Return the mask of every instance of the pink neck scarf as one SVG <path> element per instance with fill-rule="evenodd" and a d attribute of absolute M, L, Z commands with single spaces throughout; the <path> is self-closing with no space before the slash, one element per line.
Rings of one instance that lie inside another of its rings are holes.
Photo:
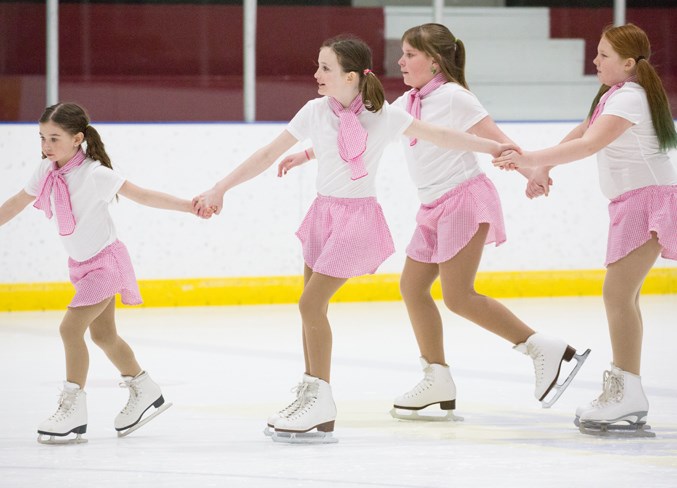
<path fill-rule="evenodd" d="M 421 100 L 448 81 L 442 72 L 435 76 L 425 85 L 421 88 L 411 90 L 408 98 L 406 111 L 420 121 L 421 105 Z M 410 146 L 414 146 L 417 142 L 417 139 L 410 139 Z"/>
<path fill-rule="evenodd" d="M 362 156 L 366 150 L 367 132 L 360 123 L 357 116 L 365 109 L 360 93 L 353 101 L 348 108 L 344 108 L 340 102 L 329 96 L 329 105 L 333 112 L 339 119 L 338 142 L 339 153 L 341 157 L 349 166 L 351 173 L 351 179 L 356 180 L 365 176 L 368 174 L 365 167 Z"/>
<path fill-rule="evenodd" d="M 632 77 L 623 82 L 616 84 L 609 88 L 609 90 L 603 94 L 593 112 L 590 118 L 588 126 L 589 128 L 595 120 L 597 118 L 602 114 L 603 110 L 608 99 L 614 92 L 623 87 L 626 82 L 633 81 L 636 79 Z"/>
<path fill-rule="evenodd" d="M 68 187 L 63 176 L 82 164 L 86 157 L 82 149 L 79 149 L 74 156 L 62 167 L 58 168 L 56 162 L 53 162 L 53 167 L 40 184 L 40 190 L 33 206 L 38 209 L 44 211 L 47 218 L 51 220 L 52 212 L 50 198 L 52 191 L 54 191 L 54 200 L 58 226 L 60 236 L 66 236 L 72 234 L 75 228 L 75 219 L 73 215 Z"/>

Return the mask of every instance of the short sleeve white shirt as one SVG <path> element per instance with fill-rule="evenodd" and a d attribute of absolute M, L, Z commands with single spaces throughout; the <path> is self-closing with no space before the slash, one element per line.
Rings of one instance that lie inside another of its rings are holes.
<path fill-rule="evenodd" d="M 418 189 L 419 199 L 425 204 L 432 202 L 447 192 L 468 179 L 483 173 L 473 152 L 438 147 L 432 143 L 419 139 L 416 145 L 410 146 L 409 138 L 403 138 L 402 142 L 411 178 Z M 458 84 L 449 81 L 421 100 L 421 120 L 465 132 L 489 115 L 474 94 Z M 410 90 L 398 98 L 392 105 L 405 109 L 410 92 Z"/>
<path fill-rule="evenodd" d="M 126 180 L 116 171 L 101 165 L 98 161 L 87 158 L 82 164 L 68 173 L 64 177 L 69 190 L 72 209 L 76 224 L 74 232 L 67 236 L 60 236 L 67 253 L 73 259 L 81 262 L 91 258 L 117 239 L 116 230 L 109 211 L 108 206 Z M 52 162 L 44 159 L 25 187 L 25 191 L 30 195 L 37 196 L 42 180 L 52 167 Z M 51 201 L 52 209 L 55 208 L 52 194 Z M 56 214 L 52 219 L 56 222 Z"/>
<path fill-rule="evenodd" d="M 413 121 L 413 117 L 403 110 L 393 107 L 386 103 L 379 112 L 374 113 L 365 109 L 357 117 L 367 132 L 367 146 L 363 159 L 368 175 L 352 181 L 349 166 L 340 156 L 338 146 L 338 136 L 339 118 L 332 112 L 327 96 L 308 101 L 288 124 L 287 129 L 299 142 L 310 138 L 318 164 L 317 190 L 320 195 L 344 198 L 359 198 L 376 196 L 375 177 L 386 145 L 397 140 Z"/>
<path fill-rule="evenodd" d="M 601 115 L 614 115 L 630 121 L 633 125 L 614 141 L 598 152 L 597 158 L 600 184 L 602 192 L 607 198 L 612 199 L 630 190 L 653 185 L 677 185 L 677 171 L 668 154 L 660 149 L 658 139 L 652 122 L 650 109 L 645 91 L 638 83 L 628 82 L 608 98 Z"/>

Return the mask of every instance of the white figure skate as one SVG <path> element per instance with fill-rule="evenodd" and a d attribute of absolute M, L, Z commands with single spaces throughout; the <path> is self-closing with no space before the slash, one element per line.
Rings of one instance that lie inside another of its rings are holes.
<path fill-rule="evenodd" d="M 312 377 L 306 374 L 304 374 L 301 382 L 291 390 L 296 396 L 294 401 L 286 407 L 270 416 L 267 420 L 267 425 L 264 431 L 264 435 L 269 436 L 273 436 L 275 423 L 281 418 L 285 418 L 297 410 L 302 401 L 305 390 L 304 384 L 308 383 Z"/>
<path fill-rule="evenodd" d="M 463 421 L 462 417 L 455 416 L 453 412 L 456 405 L 456 388 L 448 366 L 437 364 L 430 364 L 422 356 L 420 360 L 425 377 L 411 390 L 395 399 L 393 407 L 390 411 L 391 416 L 396 419 L 409 420 L 440 421 Z M 445 412 L 443 415 L 426 414 L 422 412 L 427 408 L 434 405 L 439 405 L 440 409 Z"/>
<path fill-rule="evenodd" d="M 297 409 L 286 417 L 283 417 L 276 421 L 272 440 L 276 442 L 293 443 L 335 443 L 339 440 L 333 437 L 334 426 L 337 410 L 332 396 L 330 384 L 318 378 L 307 376 L 304 380 L 300 393 L 301 401 Z"/>
<path fill-rule="evenodd" d="M 65 381 L 63 387 L 59 401 L 59 405 L 57 411 L 51 416 L 40 424 L 38 428 L 38 442 L 44 444 L 63 444 L 86 443 L 88 439 L 82 438 L 82 434 L 86 433 L 87 425 L 87 418 L 86 393 L 76 384 Z M 76 434 L 76 438 L 66 438 L 71 433 Z M 49 439 L 44 437 L 49 435 Z"/>
<path fill-rule="evenodd" d="M 590 353 L 590 348 L 581 354 L 576 354 L 576 350 L 561 340 L 550 338 L 536 332 L 528 338 L 526 342 L 512 347 L 516 350 L 531 357 L 534 363 L 535 375 L 535 396 L 542 404 L 542 408 L 550 408 L 564 392 L 578 372 Z M 564 361 L 568 362 L 576 359 L 576 364 L 567 377 L 562 383 L 557 383 L 560 373 L 561 366 Z M 547 400 L 546 397 L 552 392 L 553 393 Z"/>
<path fill-rule="evenodd" d="M 124 437 L 144 425 L 171 406 L 171 403 L 166 403 L 162 395 L 160 388 L 150 377 L 145 371 L 135 377 L 127 376 L 123 376 L 123 381 L 119 383 L 120 387 L 129 389 L 129 398 L 127 403 L 120 413 L 116 416 L 114 425 L 119 437 Z M 143 418 L 143 415 L 152 407 L 156 408 L 151 414 Z"/>
<path fill-rule="evenodd" d="M 614 437 L 655 437 L 655 433 L 650 430 L 650 426 L 646 424 L 649 404 L 642 387 L 640 377 L 616 367 L 612 364 L 611 371 L 604 371 L 603 386 L 603 392 L 598 398 L 589 404 L 589 408 L 577 410 L 578 417 L 574 422 L 579 426 L 579 430 L 584 434 Z"/>

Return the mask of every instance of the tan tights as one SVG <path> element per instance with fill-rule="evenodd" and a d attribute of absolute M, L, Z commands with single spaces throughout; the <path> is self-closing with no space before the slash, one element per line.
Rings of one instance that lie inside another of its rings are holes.
<path fill-rule="evenodd" d="M 84 338 L 85 331 L 89 328 L 92 341 L 103 350 L 122 375 L 135 376 L 142 371 L 129 345 L 118 336 L 115 323 L 115 299 L 112 297 L 94 305 L 80 307 L 68 308 L 60 326 L 60 333 L 64 345 L 66 361 L 66 377 L 68 381 L 79 385 L 84 388 L 86 381 L 89 365 L 89 354 Z"/>
<path fill-rule="evenodd" d="M 329 382 L 330 378 L 332 346 L 332 331 L 327 317 L 329 301 L 348 279 L 336 278 L 313 272 L 308 266 L 304 266 L 304 289 L 299 302 L 299 309 L 302 317 L 303 333 L 303 344 L 306 373 L 323 380 Z"/>
<path fill-rule="evenodd" d="M 613 355 L 613 362 L 615 366 L 634 374 L 640 375 L 641 352 L 643 335 L 643 325 L 639 302 L 641 288 L 648 273 L 660 254 L 661 248 L 655 233 L 652 233 L 652 238 L 644 244 L 623 258 L 608 266 L 603 289 L 603 296 L 608 323 Z"/>
<path fill-rule="evenodd" d="M 523 342 L 535 332 L 499 302 L 491 298 L 477 293 L 474 288 L 476 273 L 479 266 L 489 225 L 481 224 L 477 232 L 470 241 L 459 253 L 449 260 L 440 264 L 420 262 L 407 258 L 400 282 L 400 288 L 414 331 L 421 355 L 430 363 L 445 364 L 442 320 L 436 304 L 431 294 L 431 288 L 436 278 L 440 277 L 444 302 L 451 311 L 469 320 L 515 344 Z"/>

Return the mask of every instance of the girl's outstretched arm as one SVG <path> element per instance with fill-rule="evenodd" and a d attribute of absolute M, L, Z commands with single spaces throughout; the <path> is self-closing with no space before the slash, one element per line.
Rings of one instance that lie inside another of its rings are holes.
<path fill-rule="evenodd" d="M 629 120 L 615 115 L 601 115 L 592 126 L 584 130 L 579 126 L 572 131 L 565 139 L 565 141 L 555 146 L 537 151 L 529 152 L 520 155 L 513 152 L 509 152 L 493 160 L 494 166 L 509 169 L 524 167 L 554 166 L 579 160 L 594 154 L 611 143 L 633 125 Z"/>
<path fill-rule="evenodd" d="M 146 189 L 138 186 L 126 180 L 125 182 L 117 193 L 142 205 L 156 208 L 194 213 L 191 200 L 181 199 L 169 194 L 153 190 Z"/>
<path fill-rule="evenodd" d="M 211 189 L 194 198 L 193 203 L 195 210 L 201 216 L 203 212 L 211 210 L 218 215 L 223 205 L 223 194 L 234 187 L 259 175 L 268 168 L 285 152 L 298 142 L 296 138 L 285 129 L 281 134 L 268 144 L 255 152 L 226 176 L 215 184 Z"/>
<path fill-rule="evenodd" d="M 430 124 L 420 120 L 414 119 L 410 126 L 404 131 L 404 135 L 410 138 L 423 139 L 428 141 L 440 147 L 493 154 L 496 157 L 504 151 L 511 149 L 520 151 L 519 147 L 513 143 L 501 143 L 446 127 Z"/>
<path fill-rule="evenodd" d="M 0 206 L 0 226 L 1 226 L 13 219 L 17 215 L 29 204 L 34 201 L 36 197 L 28 194 L 23 189 L 11 197 Z"/>

